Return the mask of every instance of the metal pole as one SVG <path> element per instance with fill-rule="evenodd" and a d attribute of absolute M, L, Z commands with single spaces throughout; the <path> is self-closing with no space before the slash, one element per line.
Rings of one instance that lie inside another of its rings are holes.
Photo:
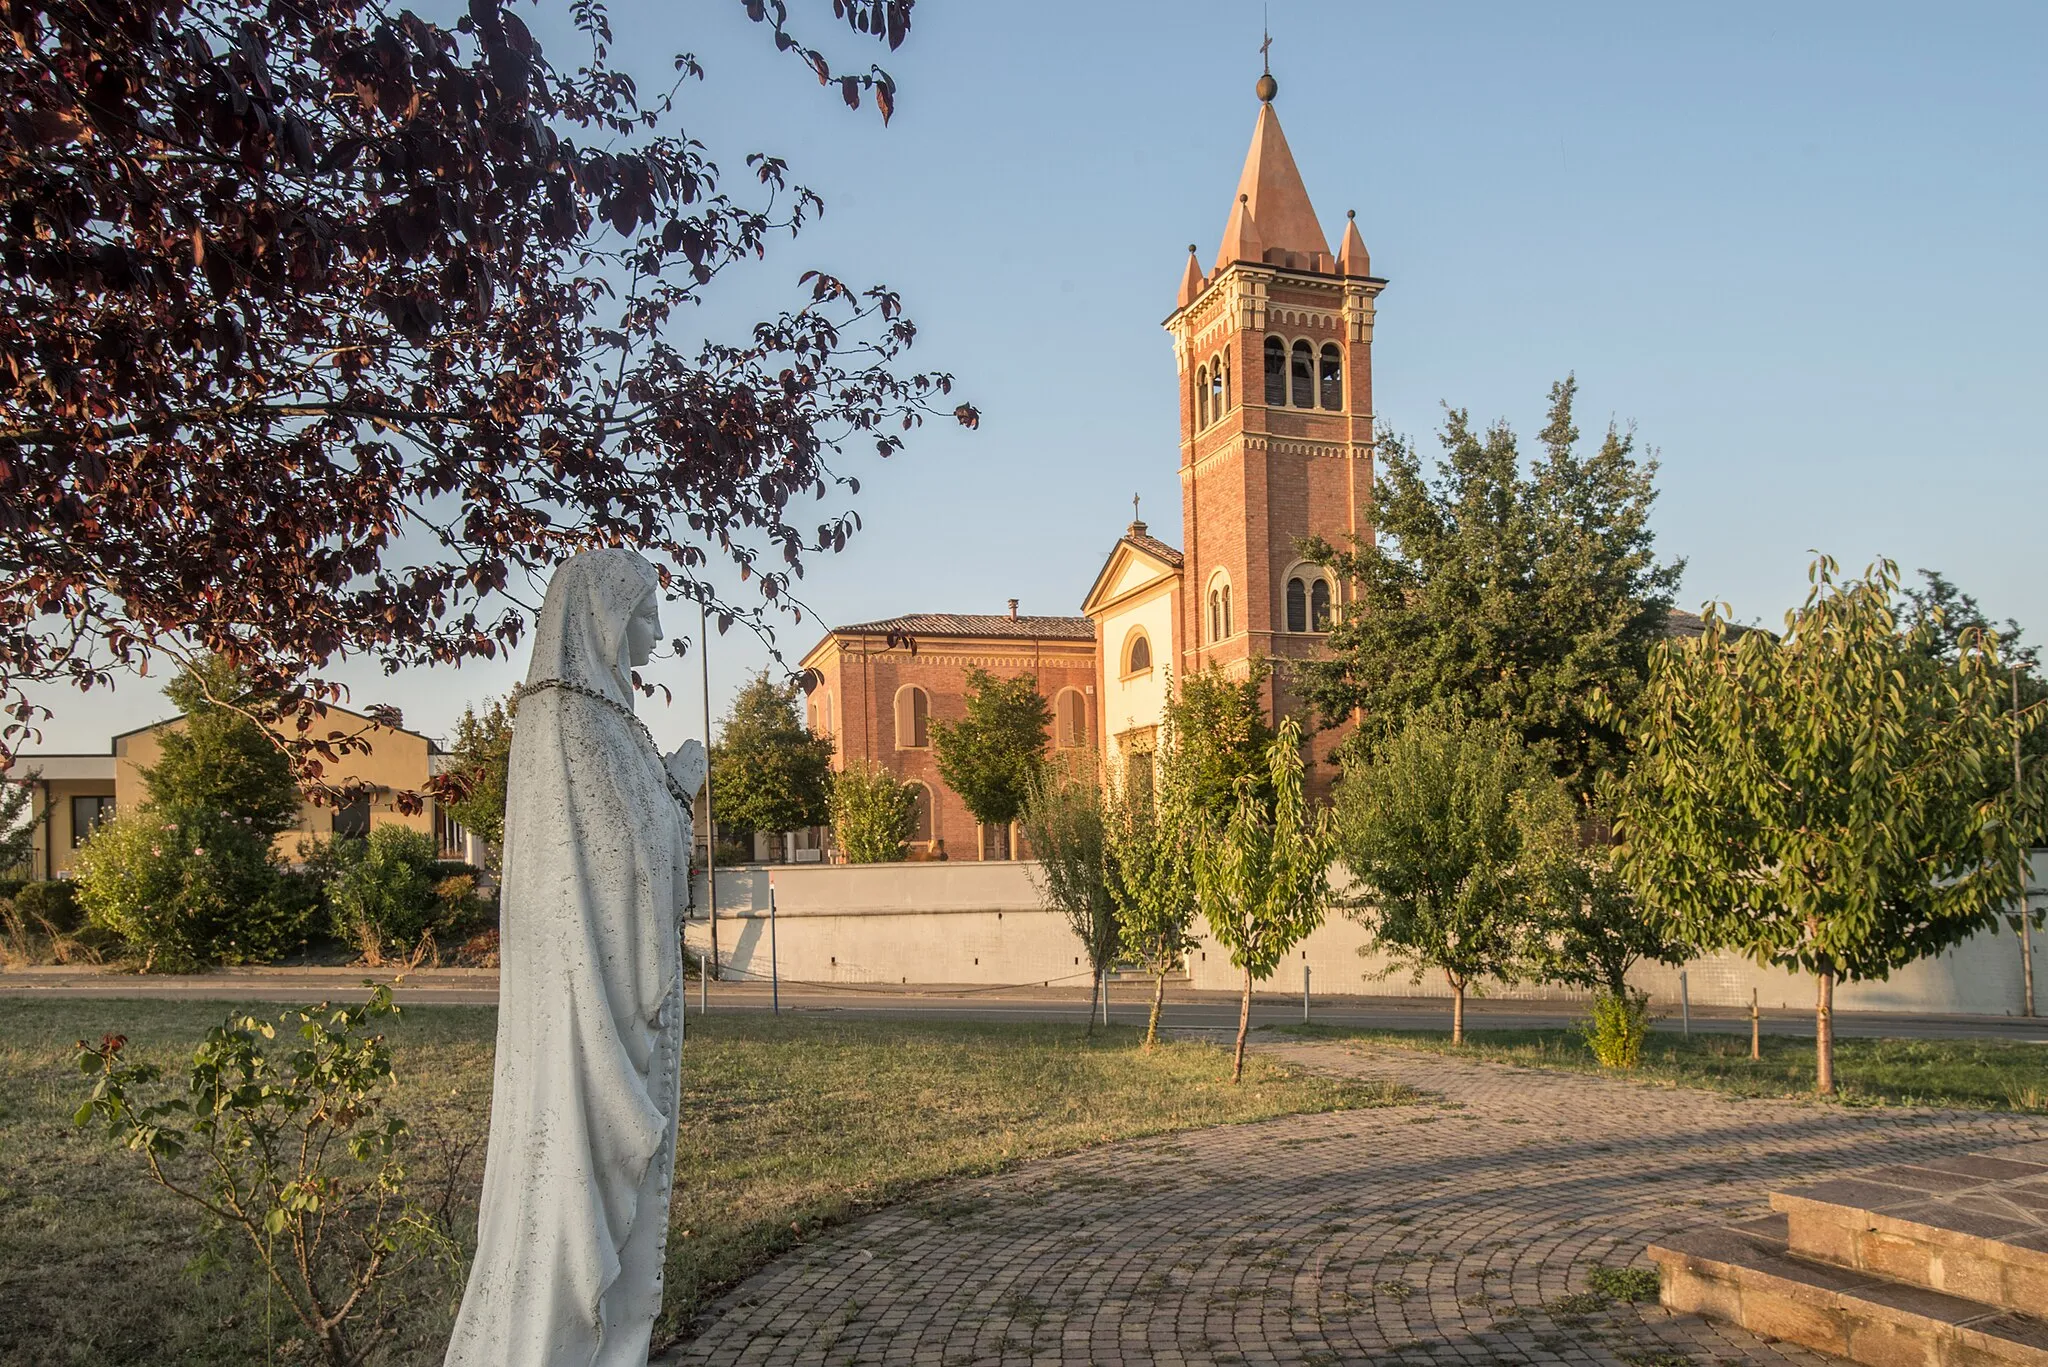
<path fill-rule="evenodd" d="M 2023 1017 L 2035 1016 L 2035 996 L 2029 919 L 2031 910 L 2028 885 L 2031 880 L 2031 857 L 2023 850 L 2022 884 L 2019 901 L 2020 913 L 2016 929 L 2020 942 L 2023 978 Z M 2019 666 L 2015 662 L 2010 670 L 2013 727 L 2012 759 L 2014 776 L 2013 815 L 2017 820 L 2022 784 L 2022 761 L 2019 716 Z"/>
<path fill-rule="evenodd" d="M 709 922 L 710 957 L 707 972 L 714 975 L 720 971 L 717 911 L 715 844 L 716 836 L 709 758 L 712 741 L 711 728 L 711 705 L 709 689 L 707 612 L 704 602 L 700 599 L 700 663 L 703 691 L 703 712 L 707 766 L 704 786 L 705 804 L 707 907 Z M 700 990 L 700 1011 L 708 1011 L 708 976 Z"/>
<path fill-rule="evenodd" d="M 1752 1026 L 1752 1044 L 1751 1057 L 1753 1061 L 1760 1060 L 1760 1013 L 1758 999 L 1758 990 L 1753 987 L 1752 996 L 1751 1022 Z"/>
<path fill-rule="evenodd" d="M 1303 966 L 1303 996 L 1302 1003 L 1304 1024 L 1310 1023 L 1311 1002 L 1310 997 L 1311 971 L 1309 963 L 1304 959 Z"/>
<path fill-rule="evenodd" d="M 1106 965 L 1101 971 L 1101 990 L 1100 994 L 1101 1004 L 1101 1024 L 1106 1027 L 1109 1023 L 1108 997 L 1109 983 L 1109 971 Z"/>
<path fill-rule="evenodd" d="M 1679 980 L 1681 999 L 1682 1023 L 1682 1031 L 1685 1037 L 1689 1037 L 1689 990 L 1687 972 L 1682 967 L 1679 974 Z"/>
<path fill-rule="evenodd" d="M 776 895 L 772 874 L 769 879 L 770 903 L 771 973 L 771 997 L 773 1013 L 779 1016 L 779 958 L 776 934 Z"/>

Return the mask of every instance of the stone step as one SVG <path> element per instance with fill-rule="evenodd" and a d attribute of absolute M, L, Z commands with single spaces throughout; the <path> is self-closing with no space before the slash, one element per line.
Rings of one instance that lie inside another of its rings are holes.
<path fill-rule="evenodd" d="M 1691 1230 L 1649 1248 L 1650 1257 L 1660 1266 L 1663 1304 L 1672 1309 L 1730 1322 L 1764 1337 L 1788 1341 L 1872 1367 L 2048 1367 L 2048 1322 L 1936 1291 L 1890 1281 L 1868 1272 L 1796 1256 L 1787 1251 L 1784 1215 L 1737 1226 Z"/>
<path fill-rule="evenodd" d="M 2028 1150 L 1959 1156 L 1919 1164 L 1890 1166 L 1771 1195 L 1771 1206 L 1786 1217 L 1789 1252 L 2006 1310 L 2048 1314 L 2048 1160 Z"/>

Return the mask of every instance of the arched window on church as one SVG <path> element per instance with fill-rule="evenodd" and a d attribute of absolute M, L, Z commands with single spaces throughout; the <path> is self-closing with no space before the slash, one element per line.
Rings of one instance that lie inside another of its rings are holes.
<path fill-rule="evenodd" d="M 1321 348 L 1319 374 L 1320 406 L 1327 410 L 1340 410 L 1343 405 L 1342 357 L 1338 347 L 1333 344 L 1326 344 Z"/>
<path fill-rule="evenodd" d="M 1196 375 L 1196 385 L 1197 431 L 1201 430 L 1209 426 L 1209 374 L 1206 366 L 1198 367 Z"/>
<path fill-rule="evenodd" d="M 1265 376 L 1265 401 L 1268 406 L 1285 406 L 1287 399 L 1286 387 L 1287 379 L 1286 345 L 1281 338 L 1269 336 L 1265 341 L 1264 354 Z"/>
<path fill-rule="evenodd" d="M 1232 382 L 1229 351 L 1222 353 L 1221 362 L 1223 412 L 1228 412 L 1233 405 Z"/>
<path fill-rule="evenodd" d="M 915 812 L 912 841 L 916 843 L 929 843 L 933 838 L 933 821 L 930 789 L 921 783 L 913 782 L 908 785 L 912 794 Z"/>
<path fill-rule="evenodd" d="M 1071 687 L 1059 691 L 1055 706 L 1055 744 L 1061 748 L 1078 748 L 1086 744 L 1088 735 L 1086 699 L 1080 690 Z"/>
<path fill-rule="evenodd" d="M 929 698 L 924 689 L 907 685 L 898 690 L 895 696 L 894 714 L 896 749 L 923 749 L 929 747 Z"/>
<path fill-rule="evenodd" d="M 1286 622 L 1288 632 L 1300 633 L 1307 630 L 1309 622 L 1307 585 L 1302 577 L 1289 578 L 1286 588 Z"/>
<path fill-rule="evenodd" d="M 1225 391 L 1223 360 L 1218 356 L 1211 359 L 1209 370 L 1210 419 L 1213 423 L 1221 420 L 1226 410 L 1227 402 Z"/>
<path fill-rule="evenodd" d="M 1224 571 L 1218 570 L 1211 577 L 1208 595 L 1210 639 L 1213 644 L 1231 637 L 1233 631 L 1231 593 L 1231 587 Z"/>
<path fill-rule="evenodd" d="M 1313 631 L 1324 632 L 1330 631 L 1332 599 L 1330 582 L 1320 577 L 1313 581 L 1310 593 L 1310 620 Z"/>
<path fill-rule="evenodd" d="M 1291 352 L 1292 406 L 1299 408 L 1314 408 L 1313 379 L 1313 353 L 1307 341 L 1296 341 Z"/>
<path fill-rule="evenodd" d="M 1149 639 L 1142 629 L 1134 629 L 1126 646 L 1124 674 L 1133 675 L 1149 671 L 1152 667 L 1152 656 Z"/>

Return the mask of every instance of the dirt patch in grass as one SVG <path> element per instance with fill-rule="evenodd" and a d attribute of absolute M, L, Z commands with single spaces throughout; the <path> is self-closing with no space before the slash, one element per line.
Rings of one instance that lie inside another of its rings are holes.
<path fill-rule="evenodd" d="M 974 1207 L 930 1188 L 946 1180 L 1103 1143 L 1199 1127 L 1402 1102 L 1410 1098 L 1390 1086 L 1314 1076 L 1253 1056 L 1242 1087 L 1228 1084 L 1229 1055 L 1207 1043 L 1171 1042 L 1146 1055 L 1136 1031 L 1119 1027 L 1086 1039 L 1077 1025 L 855 1020 L 817 1014 L 732 1013 L 690 1018 L 664 1317 L 656 1340 L 673 1342 L 720 1293 L 780 1253 L 879 1206 L 915 1196 Z M 89 1082 L 71 1064 L 73 1041 L 126 1034 L 132 1056 L 178 1069 L 208 1027 L 232 1010 L 270 1016 L 275 1008 L 199 1001 L 0 1001 L 0 1306 L 0 1361 L 26 1365 L 290 1362 L 295 1328 L 284 1306 L 270 1302 L 247 1257 L 192 1209 L 150 1184 L 136 1159 L 69 1121 Z M 487 1125 L 495 1012 L 489 1008 L 410 1007 L 391 1031 L 400 1074 L 394 1108 L 429 1134 L 475 1138 Z M 460 1285 L 448 1280 L 417 1287 L 391 1363 L 438 1364 Z M 465 1174 L 460 1236 L 471 1238 L 481 1153 Z"/>

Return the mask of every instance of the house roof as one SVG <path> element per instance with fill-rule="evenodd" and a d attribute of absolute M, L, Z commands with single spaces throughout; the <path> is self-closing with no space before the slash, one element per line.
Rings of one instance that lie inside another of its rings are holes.
<path fill-rule="evenodd" d="M 899 632 L 910 636 L 1017 639 L 1053 639 L 1094 641 L 1093 621 L 1085 616 L 913 613 L 881 620 L 832 628 L 832 634 L 883 634 Z"/>
<path fill-rule="evenodd" d="M 1140 555 L 1159 565 L 1166 574 L 1178 574 L 1184 566 L 1184 556 L 1180 550 L 1150 535 L 1142 521 L 1134 521 L 1112 547 L 1083 601 L 1084 611 L 1095 612 L 1107 601 L 1106 592 L 1116 579 L 1119 566 L 1128 554 Z M 1155 584 L 1162 575 L 1147 582 Z"/>
<path fill-rule="evenodd" d="M 1142 531 L 1143 523 L 1133 525 L 1141 530 L 1128 531 L 1120 540 L 1163 561 L 1177 569 L 1184 567 L 1184 556 L 1180 550 Z"/>

